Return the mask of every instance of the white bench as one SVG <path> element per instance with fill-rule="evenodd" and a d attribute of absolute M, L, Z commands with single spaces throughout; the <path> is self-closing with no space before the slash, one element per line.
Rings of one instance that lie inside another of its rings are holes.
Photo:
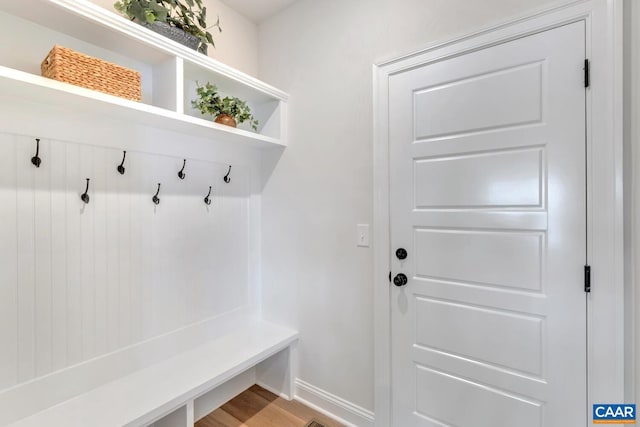
<path fill-rule="evenodd" d="M 290 369 L 291 361 L 287 354 L 286 361 L 278 360 L 270 362 L 269 358 L 289 348 L 297 341 L 298 335 L 296 331 L 261 321 L 255 321 L 239 329 L 197 347 L 113 381 L 14 423 L 10 427 L 87 427 L 153 426 L 158 427 L 192 427 L 195 419 L 202 415 L 203 409 L 197 409 L 200 398 L 204 403 L 200 406 L 213 408 L 225 401 L 214 402 L 221 397 L 206 395 L 219 387 L 224 388 L 226 383 L 262 362 Z M 242 390 L 235 390 L 230 397 Z M 266 369 L 268 376 L 269 364 Z"/>

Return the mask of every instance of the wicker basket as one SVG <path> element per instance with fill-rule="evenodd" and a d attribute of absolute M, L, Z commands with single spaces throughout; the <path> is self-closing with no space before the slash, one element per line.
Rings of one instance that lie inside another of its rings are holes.
<path fill-rule="evenodd" d="M 45 77 L 124 98 L 136 101 L 141 101 L 141 77 L 139 72 L 96 58 L 57 45 L 55 45 L 41 65 L 41 74 Z"/>

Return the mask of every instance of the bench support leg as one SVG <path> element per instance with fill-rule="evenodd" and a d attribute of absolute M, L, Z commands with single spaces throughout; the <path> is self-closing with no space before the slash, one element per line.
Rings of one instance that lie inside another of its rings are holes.
<path fill-rule="evenodd" d="M 186 426 L 189 427 L 193 427 L 195 423 L 194 414 L 194 401 L 188 401 L 186 405 Z"/>
<path fill-rule="evenodd" d="M 270 357 L 256 366 L 256 383 L 262 387 L 283 398 L 290 400 L 294 397 L 294 390 L 295 374 L 297 367 L 297 351 L 295 343 L 289 347 Z"/>

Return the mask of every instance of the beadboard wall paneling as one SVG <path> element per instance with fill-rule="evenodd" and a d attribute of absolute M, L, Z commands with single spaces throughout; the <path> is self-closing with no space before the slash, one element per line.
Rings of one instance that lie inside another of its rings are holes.
<path fill-rule="evenodd" d="M 234 165 L 229 185 L 222 181 L 228 166 L 222 163 L 188 159 L 183 180 L 177 177 L 183 158 L 138 152 L 127 152 L 124 176 L 115 171 L 124 154 L 118 149 L 41 138 L 41 168 L 35 168 L 30 161 L 35 152 L 35 137 L 0 133 L 0 343 L 0 391 L 62 369 L 250 304 L 250 254 L 249 249 L 251 181 L 249 166 Z M 90 178 L 90 203 L 86 205 L 79 199 L 85 188 L 86 178 Z M 156 207 L 150 200 L 161 182 L 160 205 Z M 205 206 L 204 199 L 210 184 L 213 188 L 211 206 Z"/>
<path fill-rule="evenodd" d="M 16 175 L 15 154 L 15 145 L 12 138 L 7 135 L 0 135 L 0 146 L 6 147 L 4 155 L 0 155 L 0 182 L 6 183 L 0 187 L 0 220 L 2 224 L 0 228 L 0 303 L 3 307 L 0 311 L 0 339 L 3 344 L 3 349 L 0 353 L 0 388 L 4 388 L 17 382 L 18 374 L 17 370 L 18 362 L 18 324 L 17 261 L 18 257 L 17 248 L 17 230 L 15 226 L 17 221 L 16 202 Z"/>

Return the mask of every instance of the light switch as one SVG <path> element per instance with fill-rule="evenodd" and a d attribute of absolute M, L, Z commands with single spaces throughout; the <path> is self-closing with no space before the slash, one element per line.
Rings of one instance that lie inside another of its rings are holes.
<path fill-rule="evenodd" d="M 370 228 L 369 224 L 357 224 L 357 246 L 362 247 L 370 247 Z"/>

